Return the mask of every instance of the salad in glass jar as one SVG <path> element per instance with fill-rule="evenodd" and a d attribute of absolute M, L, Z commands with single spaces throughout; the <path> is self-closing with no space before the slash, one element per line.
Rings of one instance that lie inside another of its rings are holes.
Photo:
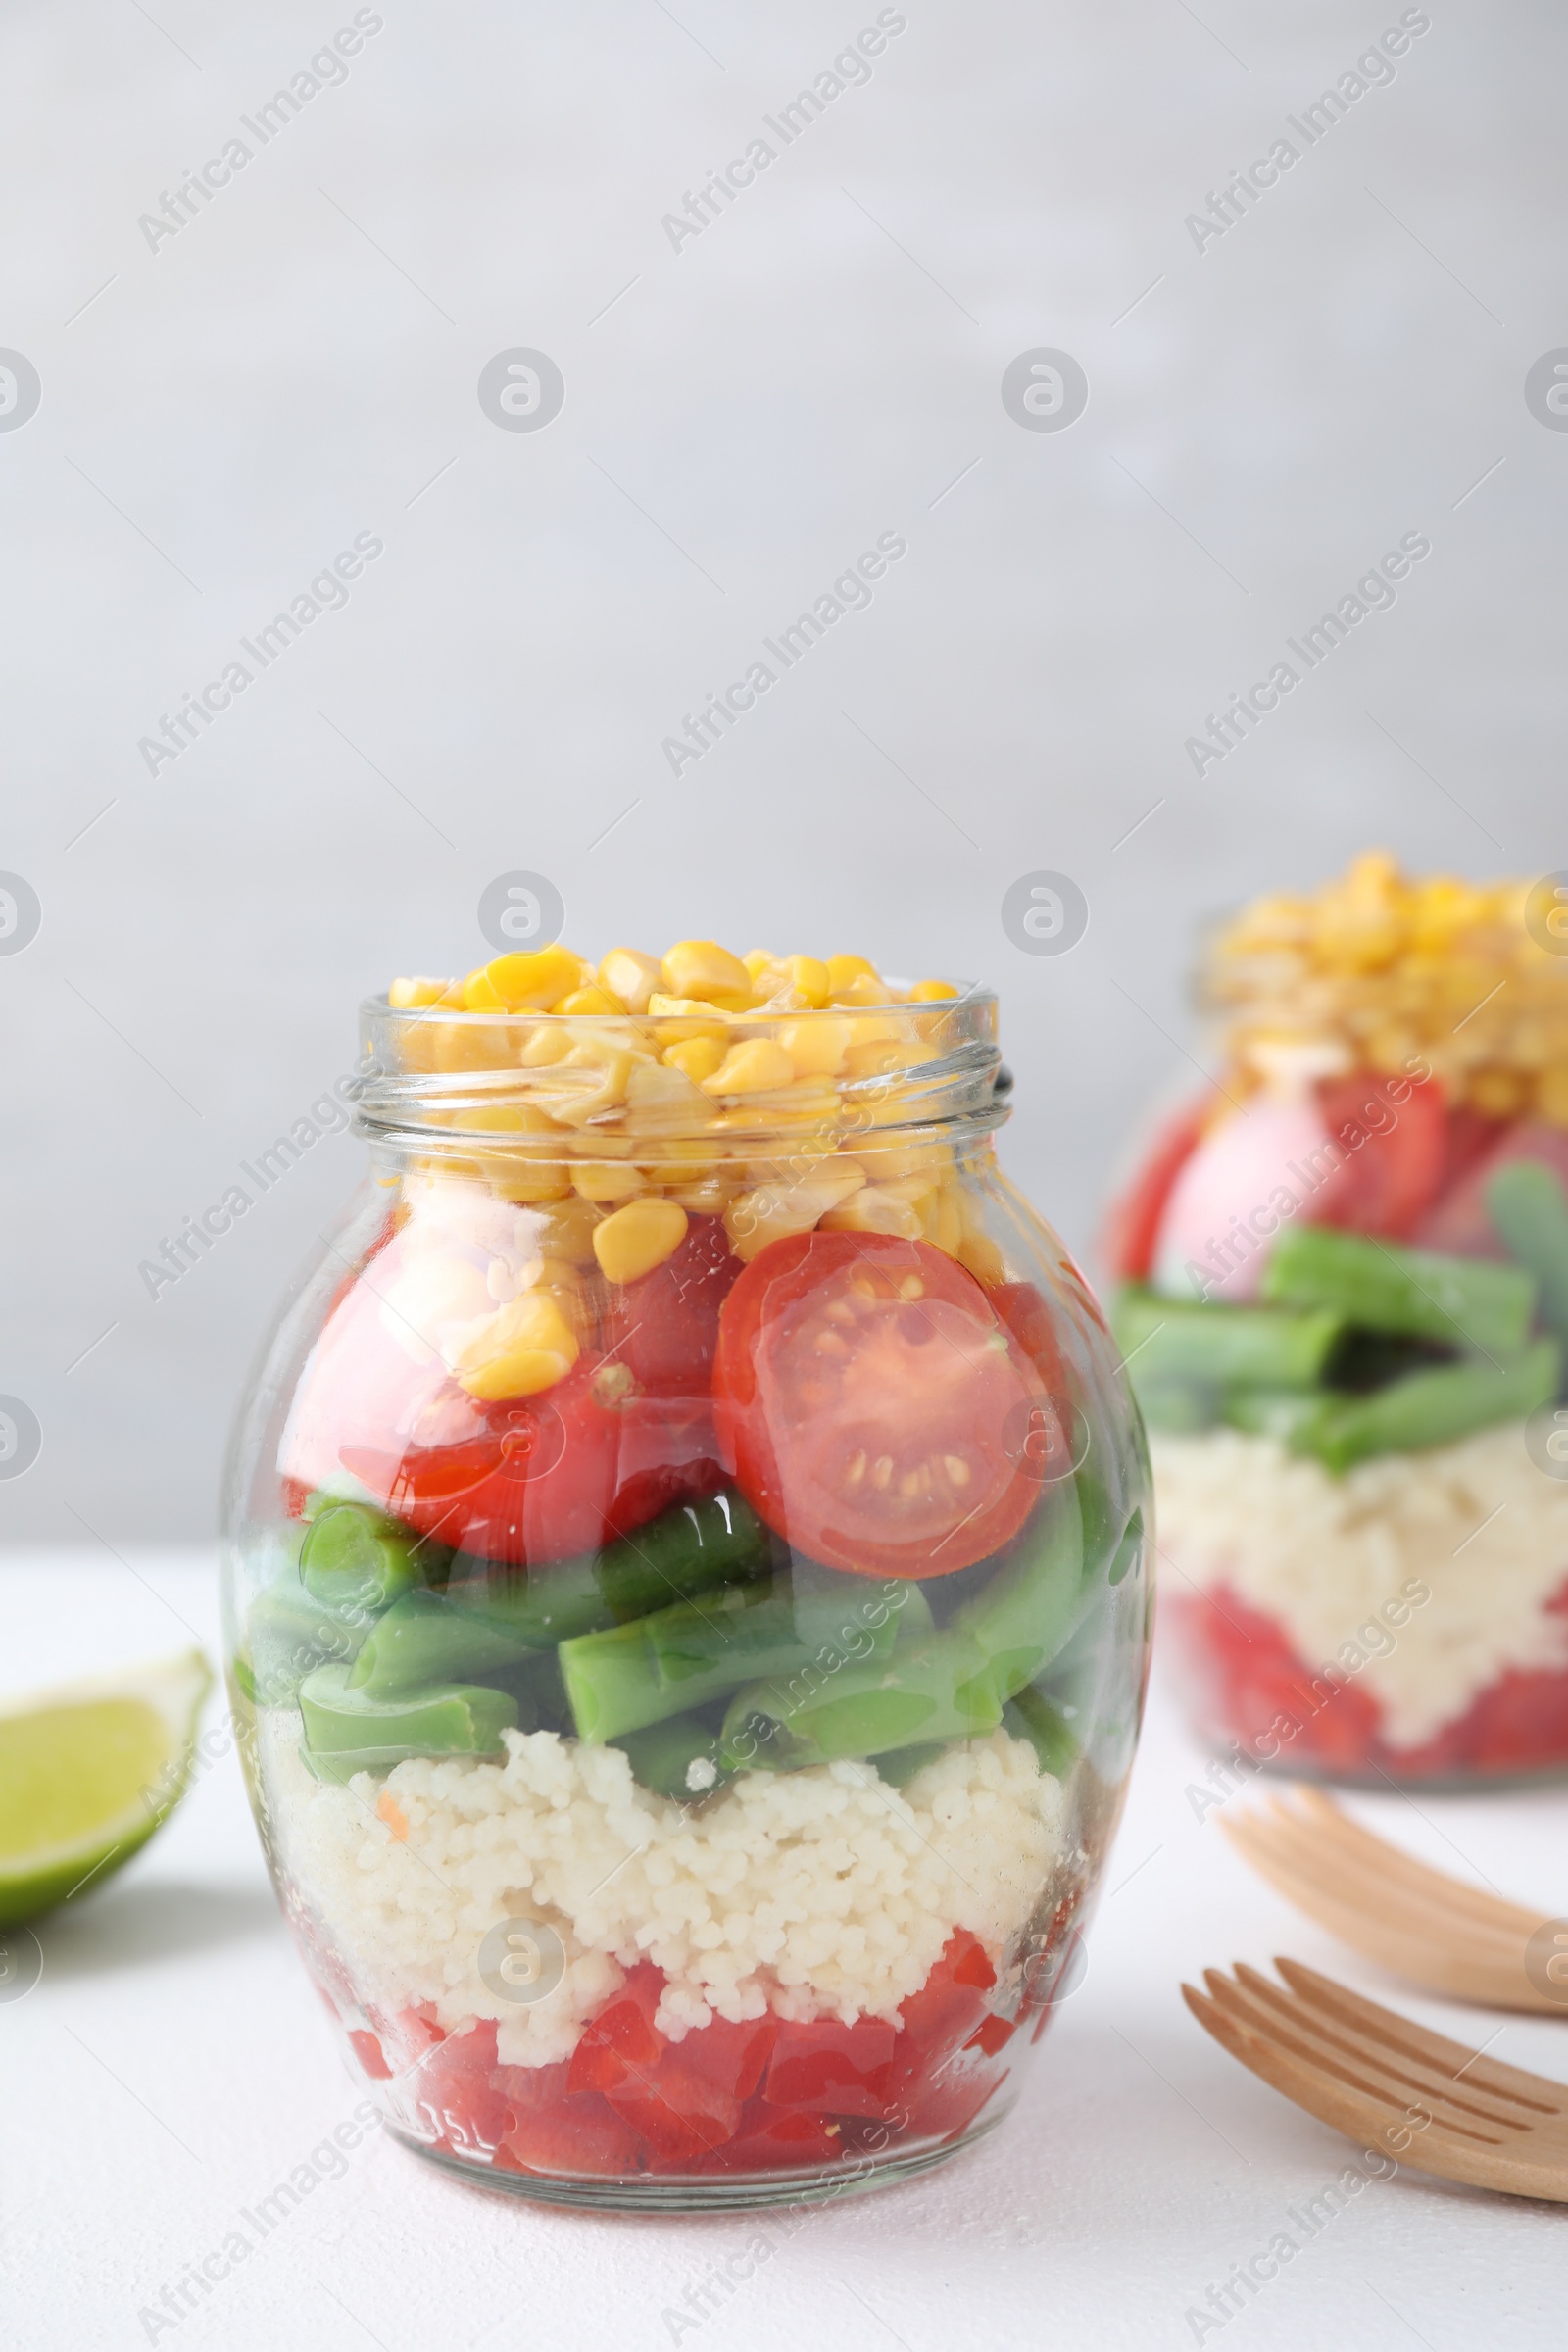
<path fill-rule="evenodd" d="M 498 957 L 460 982 L 404 980 L 367 1007 L 361 1116 L 372 1177 L 284 1311 L 237 1426 L 226 1499 L 229 1669 L 262 1837 L 301 1950 L 392 2129 L 441 2164 L 527 2195 L 637 2208 L 834 2194 L 935 2162 L 1001 2118 L 1060 1988 L 1120 1805 L 1142 1703 L 1149 1630 L 1147 1458 L 1111 1338 L 1076 1268 L 994 1165 L 1002 1102 L 994 998 L 951 983 L 889 984 L 862 957 L 747 956 L 688 940 L 660 957 L 615 949 L 593 968 L 561 945 Z"/>
<path fill-rule="evenodd" d="M 1201 1734 L 1252 1762 L 1322 1777 L 1457 1783 L 1562 1770 L 1568 1759 L 1568 940 L 1554 884 L 1406 880 L 1389 857 L 1369 854 L 1314 895 L 1265 897 L 1216 932 L 1203 964 L 1200 997 L 1219 1023 L 1222 1065 L 1213 1091 L 1167 1122 L 1112 1214 L 1107 1250 L 1120 1283 L 1113 1324 L 1149 1426 L 1161 1530 L 1168 1649 Z"/>

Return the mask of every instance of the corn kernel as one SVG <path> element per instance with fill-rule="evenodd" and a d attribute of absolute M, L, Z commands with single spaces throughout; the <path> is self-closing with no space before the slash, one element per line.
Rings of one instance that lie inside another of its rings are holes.
<path fill-rule="evenodd" d="M 657 993 L 651 998 L 648 1009 L 656 1024 L 655 1035 L 662 1042 L 674 1042 L 692 1035 L 727 1036 L 729 1024 L 720 1018 L 715 1004 L 702 999 L 680 998 Z"/>
<path fill-rule="evenodd" d="M 793 955 L 783 958 L 783 968 L 792 987 L 813 1010 L 826 1005 L 832 993 L 832 986 L 827 965 L 818 959 L 802 955 Z"/>
<path fill-rule="evenodd" d="M 442 1004 L 461 1004 L 461 990 L 458 984 L 445 979 L 418 976 L 393 979 L 388 990 L 388 1004 L 394 1009 L 419 1008 Z"/>
<path fill-rule="evenodd" d="M 592 1238 L 602 1215 L 591 1201 L 578 1195 L 549 1206 L 538 1215 L 534 1227 L 538 1250 L 548 1259 L 563 1261 L 571 1266 L 587 1267 L 595 1262 Z"/>
<path fill-rule="evenodd" d="M 914 1204 L 882 1188 L 868 1185 L 854 1194 L 838 1207 L 827 1212 L 820 1221 L 824 1230 L 888 1234 L 909 1239 L 922 1239 L 922 1219 Z"/>
<path fill-rule="evenodd" d="M 771 1240 L 809 1230 L 863 1184 L 863 1173 L 852 1165 L 841 1172 L 812 1171 L 808 1177 L 794 1183 L 765 1184 L 733 1200 L 724 1211 L 725 1229 L 735 1253 L 748 1263 Z"/>
<path fill-rule="evenodd" d="M 726 1058 L 726 1047 L 720 1040 L 710 1036 L 698 1036 L 670 1046 L 664 1051 L 663 1061 L 677 1069 L 689 1080 L 699 1087 L 722 1065 Z"/>
<path fill-rule="evenodd" d="M 1553 1125 L 1568 1127 L 1568 1065 L 1559 1065 L 1542 1074 L 1537 1083 L 1535 1095 L 1535 1107 L 1541 1116 Z"/>
<path fill-rule="evenodd" d="M 466 1010 L 490 1012 L 508 1009 L 490 976 L 488 967 L 478 967 L 467 975 L 462 985 L 464 1005 Z"/>
<path fill-rule="evenodd" d="M 666 992 L 679 998 L 711 1000 L 717 997 L 736 997 L 751 1001 L 751 973 L 739 959 L 714 942 L 695 940 L 678 943 L 665 954 L 661 967 Z"/>
<path fill-rule="evenodd" d="M 627 1164 L 605 1160 L 574 1162 L 571 1171 L 572 1187 L 580 1197 L 596 1203 L 607 1203 L 628 1200 L 642 1194 L 646 1188 L 645 1179 L 638 1169 Z"/>
<path fill-rule="evenodd" d="M 492 1316 L 466 1343 L 454 1368 L 459 1385 L 477 1399 L 492 1401 L 530 1396 L 553 1387 L 570 1371 L 578 1356 L 578 1341 L 553 1296 L 538 1290 L 523 1293 Z"/>
<path fill-rule="evenodd" d="M 868 977 L 880 983 L 880 978 L 873 964 L 860 956 L 831 956 L 826 961 L 830 994 L 837 996 L 858 977 Z"/>
<path fill-rule="evenodd" d="M 666 1061 L 662 1063 L 643 1062 L 633 1068 L 626 1085 L 627 1119 L 656 1128 L 675 1121 L 706 1120 L 711 1107 L 682 1063 Z M 693 1041 L 721 1057 L 722 1050 L 706 1041 Z M 675 1049 L 681 1054 L 689 1049 Z"/>
<path fill-rule="evenodd" d="M 767 1038 L 748 1039 L 732 1047 L 720 1065 L 703 1082 L 705 1091 L 712 1096 L 763 1092 L 789 1086 L 795 1075 L 792 1059 L 781 1045 Z"/>
<path fill-rule="evenodd" d="M 533 952 L 509 954 L 496 957 L 483 968 L 482 979 L 503 1008 L 517 1011 L 548 1011 L 582 985 L 583 973 L 578 958 L 564 947 L 558 944 Z M 469 1009 L 492 1009 L 488 1004 L 475 1004 L 469 995 Z M 465 990 L 470 990 L 480 975 L 472 975 Z"/>
<path fill-rule="evenodd" d="M 777 1039 L 799 1075 L 832 1076 L 842 1067 L 848 1040 L 846 1023 L 830 1015 L 790 1021 L 780 1026 Z"/>
<path fill-rule="evenodd" d="M 751 980 L 754 984 L 765 974 L 769 974 L 778 968 L 778 959 L 768 951 L 755 949 L 746 954 L 741 960 Z"/>
<path fill-rule="evenodd" d="M 534 1028 L 521 1049 L 518 1058 L 521 1066 L 528 1068 L 550 1067 L 564 1060 L 571 1050 L 571 1040 L 564 1026 L 542 1021 Z"/>
<path fill-rule="evenodd" d="M 608 953 L 598 967 L 598 983 L 628 1012 L 639 1014 L 646 1012 L 652 994 L 661 987 L 661 967 L 658 959 L 634 950 L 618 948 Z"/>
<path fill-rule="evenodd" d="M 958 1262 L 980 1282 L 989 1287 L 1002 1283 L 1005 1277 L 1005 1265 L 1000 1246 L 983 1234 L 969 1233 L 963 1237 L 955 1252 Z"/>
<path fill-rule="evenodd" d="M 952 983 L 934 979 L 918 982 L 909 993 L 909 1001 L 920 1003 L 957 999 L 958 991 Z"/>
<path fill-rule="evenodd" d="M 722 1214 L 740 1189 L 734 1182 L 715 1172 L 675 1188 L 668 1197 L 691 1212 L 710 1215 Z"/>
<path fill-rule="evenodd" d="M 607 1217 L 594 1231 L 593 1248 L 601 1270 L 612 1283 L 626 1284 L 638 1280 L 667 1259 L 680 1245 L 689 1227 L 686 1211 L 675 1202 L 654 1196 L 636 1200 Z"/>
<path fill-rule="evenodd" d="M 560 1002 L 554 1010 L 561 1015 L 621 1015 L 625 1009 L 620 1001 L 596 983 L 591 983 L 574 991 Z"/>
<path fill-rule="evenodd" d="M 880 1006 L 890 1002 L 890 994 L 887 984 L 875 975 L 860 974 L 844 986 L 833 989 L 833 1003 L 850 1007 Z"/>

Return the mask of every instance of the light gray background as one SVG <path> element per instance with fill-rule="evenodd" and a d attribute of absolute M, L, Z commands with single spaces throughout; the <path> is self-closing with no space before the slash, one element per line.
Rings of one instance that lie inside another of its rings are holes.
<path fill-rule="evenodd" d="M 178 1286 L 150 1300 L 136 1267 L 351 1062 L 357 1000 L 399 969 L 461 969 L 478 957 L 477 895 L 508 866 L 554 876 L 583 950 L 701 934 L 981 975 L 1000 985 L 1018 1090 L 1008 1165 L 1082 1247 L 1118 1150 L 1151 1094 L 1188 1072 L 1183 984 L 1196 919 L 1258 887 L 1321 878 L 1367 841 L 1472 873 L 1566 865 L 1559 772 L 1566 436 L 1542 429 L 1522 399 L 1527 367 L 1568 336 L 1562 266 L 1564 19 L 1544 0 L 1432 0 L 1432 29 L 1239 226 L 1199 254 L 1183 220 L 1364 51 L 1398 6 L 910 1 L 888 52 L 705 234 L 673 252 L 660 220 L 875 18 L 859 0 L 575 0 L 572 8 L 383 0 L 384 30 L 177 236 L 150 252 L 136 221 L 352 18 L 349 5 L 33 4 L 0 35 L 1 337 L 40 370 L 39 414 L 0 441 L 7 724 L 0 859 L 39 892 L 43 929 L 0 969 L 6 1132 L 0 1383 L 41 1417 L 42 1458 L 0 1490 L 0 1539 L 205 1535 L 231 1400 L 276 1294 L 358 1171 L 353 1140 L 324 1141 Z M 672 778 L 660 740 L 885 530 L 907 536 L 905 562 L 701 763 Z M 1434 555 L 1246 744 L 1199 780 L 1183 741 L 1408 530 Z M 193 748 L 150 777 L 137 742 L 363 530 L 384 556 Z M 1093 910 L 1088 937 L 1061 959 L 1021 955 L 999 923 L 1007 884 L 1037 866 L 1072 873 Z M 1003 368 L 1035 344 L 1066 348 L 1089 372 L 1089 412 L 1065 434 L 1022 432 L 1001 406 Z M 475 397 L 480 368 L 511 345 L 542 347 L 565 373 L 565 410 L 540 434 L 497 431 Z"/>

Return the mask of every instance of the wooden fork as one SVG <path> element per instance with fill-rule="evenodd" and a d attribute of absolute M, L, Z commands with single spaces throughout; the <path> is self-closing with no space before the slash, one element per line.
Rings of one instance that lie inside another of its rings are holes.
<path fill-rule="evenodd" d="M 1499 2063 L 1438 2035 L 1285 1957 L 1274 1962 L 1289 1990 L 1240 1962 L 1233 1975 L 1205 1970 L 1206 1995 L 1183 1984 L 1186 2003 L 1206 2031 L 1247 2067 L 1306 2111 L 1357 2140 L 1369 2153 L 1387 2153 L 1424 2172 L 1482 2187 L 1568 2203 L 1568 2086 Z"/>
<path fill-rule="evenodd" d="M 1489 2006 L 1568 2016 L 1568 1921 L 1555 1921 L 1430 1868 L 1355 1823 L 1319 1790 L 1300 1787 L 1290 1803 L 1281 1799 L 1220 1824 L 1235 1846 L 1275 1888 L 1349 1946 L 1399 1976 L 1446 1995 Z"/>

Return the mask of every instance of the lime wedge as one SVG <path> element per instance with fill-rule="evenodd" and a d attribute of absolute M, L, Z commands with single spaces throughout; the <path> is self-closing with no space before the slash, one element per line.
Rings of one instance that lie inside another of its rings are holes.
<path fill-rule="evenodd" d="M 178 1657 L 0 1701 L 0 1929 L 18 1925 L 100 1885 L 150 1838 L 177 1801 L 188 1780 L 200 1709 L 213 1681 L 203 1653 L 192 1650 Z"/>

